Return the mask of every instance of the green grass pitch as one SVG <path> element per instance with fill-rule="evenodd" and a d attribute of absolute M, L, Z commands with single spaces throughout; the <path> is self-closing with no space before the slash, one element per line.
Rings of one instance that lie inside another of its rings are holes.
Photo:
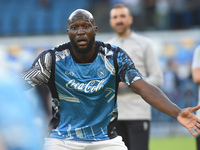
<path fill-rule="evenodd" d="M 150 141 L 149 150 L 196 150 L 196 139 L 192 136 L 179 136 L 175 137 L 154 137 L 150 138 Z"/>

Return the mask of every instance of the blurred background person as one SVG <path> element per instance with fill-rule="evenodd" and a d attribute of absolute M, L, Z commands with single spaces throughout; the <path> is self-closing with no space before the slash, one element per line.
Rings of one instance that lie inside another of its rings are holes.
<path fill-rule="evenodd" d="M 26 94 L 24 91 L 25 86 L 21 83 L 17 77 L 17 79 L 12 77 L 12 71 L 5 69 L 1 64 L 0 67 L 3 71 L 0 75 L 0 101 L 1 105 L 0 114 L 0 149 L 3 150 L 41 150 L 43 145 L 43 141 L 45 134 L 45 119 L 44 113 L 42 109 L 43 107 L 40 102 L 40 99 L 36 92 L 32 91 L 28 91 Z"/>
<path fill-rule="evenodd" d="M 199 85 L 199 90 L 198 92 L 199 96 L 198 100 L 199 98 L 198 104 L 200 104 L 200 46 L 198 46 L 195 50 L 193 58 L 192 69 L 192 73 L 193 81 Z M 196 140 L 197 150 L 200 150 L 200 137 L 199 133 L 196 137 Z M 197 111 L 197 116 L 200 117 L 200 111 Z"/>
<path fill-rule="evenodd" d="M 162 71 L 159 64 L 158 59 L 154 51 L 153 46 L 154 48 L 152 41 L 148 38 L 141 35 L 137 34 L 133 31 L 132 32 L 130 27 L 133 22 L 133 18 L 130 13 L 128 7 L 122 4 L 117 4 L 112 7 L 110 14 L 110 24 L 116 34 L 112 39 L 107 42 L 117 46 L 118 46 L 126 51 L 132 59 L 136 67 L 149 83 L 153 84 L 161 88 L 163 82 L 163 78 Z M 123 140 L 128 148 L 130 150 L 148 150 L 150 127 L 151 113 L 151 109 L 150 105 L 145 102 L 138 94 L 132 92 L 130 88 L 126 84 L 120 83 L 118 97 L 119 120 L 117 124 L 117 133 L 122 136 Z"/>
<path fill-rule="evenodd" d="M 1 105 L 0 114 L 0 150 L 41 150 L 43 146 L 44 142 L 44 138 L 47 133 L 47 127 L 48 125 L 46 121 L 47 119 L 45 111 L 46 111 L 43 101 L 36 88 L 26 91 L 27 87 L 26 86 L 19 76 L 21 73 L 23 67 L 18 60 L 21 50 L 20 48 L 15 46 L 7 47 L 0 44 L 0 101 Z"/>

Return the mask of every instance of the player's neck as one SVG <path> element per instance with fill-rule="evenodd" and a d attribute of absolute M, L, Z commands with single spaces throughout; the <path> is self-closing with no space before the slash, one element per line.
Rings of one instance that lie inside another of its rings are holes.
<path fill-rule="evenodd" d="M 131 32 L 131 29 L 129 27 L 125 32 L 121 33 L 116 33 L 117 37 L 124 38 L 130 36 Z"/>
<path fill-rule="evenodd" d="M 81 54 L 74 51 L 73 51 L 75 56 L 80 62 L 81 63 L 88 63 L 91 59 L 95 52 L 95 43 L 91 51 L 86 54 Z"/>

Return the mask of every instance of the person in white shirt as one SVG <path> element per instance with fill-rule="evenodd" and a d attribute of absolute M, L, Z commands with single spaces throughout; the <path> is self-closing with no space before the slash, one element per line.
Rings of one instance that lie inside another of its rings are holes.
<path fill-rule="evenodd" d="M 198 100 L 199 98 L 198 102 L 200 105 L 200 46 L 199 46 L 195 49 L 192 65 L 192 73 L 193 81 L 199 85 L 199 96 Z M 196 137 L 196 140 L 197 150 L 200 150 L 200 137 L 199 133 Z M 200 110 L 199 112 L 198 110 L 196 115 L 199 117 L 200 117 Z"/>
<path fill-rule="evenodd" d="M 117 35 L 107 42 L 109 43 L 118 46 L 124 50 L 125 50 L 132 59 L 136 67 L 143 76 L 145 77 L 146 81 L 158 87 L 161 87 L 163 82 L 163 76 L 162 71 L 159 65 L 158 59 L 153 49 L 152 41 L 148 38 L 132 32 L 130 27 L 133 22 L 133 18 L 130 13 L 129 8 L 122 4 L 117 4 L 112 7 L 110 14 L 110 24 Z M 122 136 L 125 143 L 129 150 L 148 150 L 149 136 L 150 123 L 151 117 L 151 109 L 150 105 L 143 100 L 141 96 L 131 91 L 126 84 L 120 83 L 118 94 L 118 108 L 119 114 L 117 126 L 117 133 Z"/>

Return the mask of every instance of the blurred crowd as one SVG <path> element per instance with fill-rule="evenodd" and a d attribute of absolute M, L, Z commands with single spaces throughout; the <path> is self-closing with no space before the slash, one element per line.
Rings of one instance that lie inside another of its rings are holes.
<path fill-rule="evenodd" d="M 200 44 L 200 39 L 186 39 L 182 38 L 184 39 L 177 39 L 177 41 L 171 42 L 164 42 L 163 46 L 163 50 L 161 54 L 159 55 L 160 63 L 162 64 L 162 68 L 164 76 L 164 83 L 162 87 L 161 88 L 164 93 L 175 103 L 180 107 L 182 108 L 194 106 L 198 104 L 198 85 L 193 82 L 192 77 L 191 66 L 193 58 L 194 51 L 196 47 Z M 153 112 L 152 117 L 153 115 L 152 121 L 174 121 L 176 120 L 152 108 L 153 109 L 152 114 Z"/>
<path fill-rule="evenodd" d="M 132 12 L 132 15 L 136 17 L 137 21 L 135 21 L 138 25 L 136 28 L 135 24 L 136 29 L 143 30 L 149 29 L 153 30 L 158 29 L 156 30 L 169 29 L 183 29 L 194 28 L 200 25 L 200 1 L 198 0 L 110 0 L 112 5 L 119 2 L 127 4 L 131 8 Z"/>
<path fill-rule="evenodd" d="M 143 31 L 152 30 L 164 30 L 187 29 L 200 28 L 200 0 L 94 0 L 79 0 L 75 1 L 59 0 L 59 4 L 57 0 L 20 0 L 20 2 L 17 0 L 0 0 L 0 36 L 25 35 L 32 35 L 55 34 L 62 34 L 66 33 L 67 22 L 67 18 L 71 12 L 78 8 L 82 8 L 90 11 L 94 16 L 96 20 L 96 25 L 100 27 L 98 32 L 111 32 L 112 30 L 109 24 L 109 11 L 112 6 L 117 3 L 123 3 L 129 6 L 132 14 L 134 17 L 134 22 L 132 28 L 135 30 Z"/>

